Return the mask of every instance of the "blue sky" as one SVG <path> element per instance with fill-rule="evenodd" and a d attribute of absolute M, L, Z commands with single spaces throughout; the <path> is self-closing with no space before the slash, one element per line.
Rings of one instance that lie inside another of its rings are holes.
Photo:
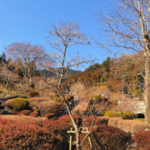
<path fill-rule="evenodd" d="M 47 31 L 53 24 L 58 25 L 60 21 L 66 22 L 71 21 L 78 23 L 80 27 L 80 31 L 84 32 L 90 36 L 88 37 L 95 37 L 95 39 L 100 40 L 98 33 L 100 24 L 96 15 L 94 15 L 93 11 L 98 11 L 100 7 L 101 11 L 106 11 L 106 5 L 109 10 L 108 4 L 109 4 L 108 0 L 69 0 L 1 0 L 0 3 L 0 55 L 4 51 L 4 47 L 14 42 L 20 42 L 22 41 L 27 42 L 31 42 L 34 46 L 34 44 L 38 44 L 44 46 L 48 52 L 54 50 L 46 42 L 45 37 L 49 36 Z M 107 58 L 108 54 L 106 50 L 100 49 L 96 44 L 91 46 L 73 46 L 68 49 L 68 54 L 75 55 L 78 51 L 81 56 L 91 54 L 97 58 L 100 63 Z"/>

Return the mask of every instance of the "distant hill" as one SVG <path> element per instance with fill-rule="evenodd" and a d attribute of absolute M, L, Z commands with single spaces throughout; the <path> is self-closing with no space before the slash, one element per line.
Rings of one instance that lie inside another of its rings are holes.
<path fill-rule="evenodd" d="M 76 70 L 68 69 L 68 77 L 73 76 L 77 74 L 82 72 L 83 71 Z M 41 75 L 47 75 L 45 76 L 49 77 L 53 76 L 52 72 L 48 71 L 44 69 L 39 71 Z"/>

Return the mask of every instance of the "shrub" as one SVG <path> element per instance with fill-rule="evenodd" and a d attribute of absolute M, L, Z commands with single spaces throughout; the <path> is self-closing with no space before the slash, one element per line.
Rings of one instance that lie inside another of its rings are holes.
<path fill-rule="evenodd" d="M 139 131 L 132 137 L 136 145 L 137 150 L 149 150 L 150 148 L 150 131 Z"/>
<path fill-rule="evenodd" d="M 93 128 L 92 133 L 91 135 L 92 137 L 91 140 L 92 138 L 93 149 L 100 150 L 107 150 L 105 149 L 110 150 L 126 150 L 128 145 L 129 142 L 130 144 L 131 138 L 130 134 L 127 133 L 117 128 L 106 126 L 101 125 L 97 126 L 94 130 Z"/>
<path fill-rule="evenodd" d="M 58 114 L 59 113 L 61 109 L 61 105 L 58 103 L 54 101 L 44 101 L 40 103 L 39 102 L 38 107 L 40 110 L 41 112 L 42 110 L 43 114 L 50 113 Z"/>
<path fill-rule="evenodd" d="M 102 99 L 97 95 L 91 95 L 91 98 L 97 102 L 98 102 Z"/>
<path fill-rule="evenodd" d="M 71 119 L 69 115 L 65 115 L 61 117 L 60 116 L 59 121 L 64 122 L 71 124 L 72 123 Z M 74 117 L 76 123 L 80 124 L 81 122 L 82 124 L 82 118 L 80 116 L 76 115 L 72 116 Z"/>
<path fill-rule="evenodd" d="M 53 113 L 48 113 L 43 116 L 49 120 L 55 116 L 55 114 Z"/>
<path fill-rule="evenodd" d="M 31 117 L 33 117 L 37 118 L 38 114 L 38 112 L 32 112 L 28 115 Z"/>
<path fill-rule="evenodd" d="M 18 114 L 23 115 L 29 115 L 31 112 L 31 110 L 23 110 Z"/>
<path fill-rule="evenodd" d="M 61 148 L 59 149 L 62 150 L 68 150 L 69 148 L 69 142 L 68 144 L 69 135 L 67 135 L 67 131 L 71 129 L 69 128 L 73 127 L 68 123 L 58 120 L 53 121 L 49 120 L 51 121 L 47 120 L 43 120 L 41 125 L 47 129 L 49 131 L 55 134 L 56 137 L 60 137 L 59 138 L 62 142 L 63 144 Z"/>
<path fill-rule="evenodd" d="M 30 98 L 29 101 L 29 103 L 33 106 L 37 107 L 40 102 L 47 101 L 52 101 L 52 99 L 51 98 L 43 97 L 33 97 L 35 98 Z"/>
<path fill-rule="evenodd" d="M 132 112 L 127 111 L 123 111 L 123 114 L 121 114 L 121 112 L 110 111 L 106 111 L 104 115 L 104 116 L 109 117 L 122 117 L 124 119 L 131 119 L 132 117 Z"/>
<path fill-rule="evenodd" d="M 29 107 L 29 103 L 28 99 L 22 98 L 15 98 L 17 99 L 13 99 L 13 102 L 12 100 L 11 104 L 14 110 L 18 110 L 27 109 Z"/>
<path fill-rule="evenodd" d="M 102 117 L 96 117 L 96 118 L 93 116 L 89 117 L 88 117 L 84 119 L 83 119 L 82 123 L 83 121 L 83 126 L 87 127 L 91 126 L 92 122 L 95 120 L 94 126 L 95 125 L 107 125 L 108 123 L 108 118 Z"/>
<path fill-rule="evenodd" d="M 35 90 L 32 90 L 28 92 L 27 95 L 28 98 L 37 97 L 39 97 L 40 93 L 39 92 Z"/>
<path fill-rule="evenodd" d="M 34 109 L 34 112 L 37 112 L 39 116 L 40 113 L 40 110 L 38 109 Z"/>
<path fill-rule="evenodd" d="M 49 95 L 53 100 L 53 98 L 59 96 L 55 93 L 49 93 Z"/>
<path fill-rule="evenodd" d="M 123 111 L 123 113 L 122 118 L 125 119 L 132 119 L 132 112 L 127 111 Z"/>
<path fill-rule="evenodd" d="M 54 96 L 53 101 L 60 102 L 61 102 L 61 98 L 59 97 L 55 97 Z"/>
<path fill-rule="evenodd" d="M 35 149 L 42 150 L 52 150 L 61 149 L 62 145 L 62 141 L 55 137 L 55 135 L 51 132 L 50 132 L 45 128 L 40 127 L 36 125 L 29 125 L 24 123 L 20 123 L 13 121 L 2 119 L 0 119 L 1 128 L 0 129 L 0 134 L 1 134 L 0 138 L 0 142 L 1 150 L 12 149 L 26 149 L 37 150 Z"/>

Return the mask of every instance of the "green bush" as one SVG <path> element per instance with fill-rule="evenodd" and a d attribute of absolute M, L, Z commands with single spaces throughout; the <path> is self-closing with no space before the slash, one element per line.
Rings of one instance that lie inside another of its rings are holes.
<path fill-rule="evenodd" d="M 95 100 L 96 101 L 100 101 L 102 99 L 97 95 L 91 95 L 91 99 Z"/>
<path fill-rule="evenodd" d="M 120 117 L 121 116 L 121 112 L 108 111 L 106 111 L 104 115 L 104 116 L 109 117 Z"/>
<path fill-rule="evenodd" d="M 124 119 L 132 119 L 132 112 L 127 111 L 123 111 L 121 115 L 121 112 L 107 111 L 106 111 L 104 115 L 104 116 L 109 117 L 122 117 Z"/>
<path fill-rule="evenodd" d="M 18 110 L 27 109 L 29 107 L 29 103 L 28 99 L 22 98 L 17 98 L 13 100 L 12 100 L 11 104 L 12 106 L 14 111 Z"/>
<path fill-rule="evenodd" d="M 35 90 L 32 90 L 28 92 L 27 95 L 28 98 L 37 97 L 39 97 L 40 93 L 39 92 Z"/>
<path fill-rule="evenodd" d="M 54 96 L 53 101 L 60 102 L 61 102 L 61 98 L 59 97 L 55 97 Z"/>
<path fill-rule="evenodd" d="M 125 119 L 132 119 L 132 112 L 127 111 L 123 111 L 123 113 L 122 118 Z"/>

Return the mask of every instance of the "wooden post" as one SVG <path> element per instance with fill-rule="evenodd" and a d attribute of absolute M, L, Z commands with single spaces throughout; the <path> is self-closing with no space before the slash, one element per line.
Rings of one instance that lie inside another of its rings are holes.
<path fill-rule="evenodd" d="M 91 150 L 92 150 L 92 144 L 91 139 L 89 134 L 88 138 Z M 88 127 L 87 130 L 89 133 Z"/>
<path fill-rule="evenodd" d="M 70 136 L 70 141 L 69 150 L 72 150 L 72 129 L 71 127 Z"/>
<path fill-rule="evenodd" d="M 72 139 L 73 134 L 77 133 L 76 132 L 75 130 L 74 132 L 72 127 L 70 131 L 68 131 L 66 132 L 70 134 L 70 140 L 69 144 L 70 142 L 69 146 L 69 150 L 72 150 L 72 145 L 76 143 L 75 141 L 73 144 Z M 88 128 L 86 126 L 85 129 L 87 129 L 87 131 L 81 131 L 81 134 L 89 134 L 88 136 L 88 140 L 90 145 L 91 150 L 92 150 L 92 144 L 89 132 Z M 84 129 L 85 128 L 83 128 L 83 129 Z"/>

